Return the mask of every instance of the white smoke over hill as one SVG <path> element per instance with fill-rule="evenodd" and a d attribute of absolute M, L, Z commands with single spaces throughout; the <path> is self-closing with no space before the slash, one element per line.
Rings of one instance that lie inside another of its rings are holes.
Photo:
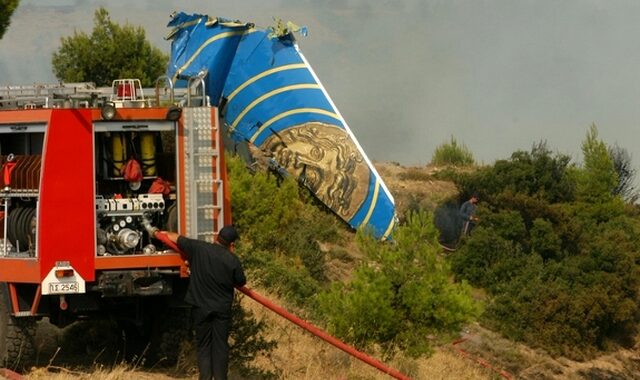
<path fill-rule="evenodd" d="M 370 1 L 366 0 L 337 1 L 250 0 L 239 2 L 187 1 L 92 1 L 54 0 L 50 1 L 22 0 L 5 37 L 0 42 L 0 84 L 54 81 L 50 63 L 52 53 L 59 45 L 60 37 L 71 35 L 75 30 L 91 32 L 95 7 L 104 6 L 116 22 L 143 25 L 151 42 L 167 52 L 169 48 L 165 26 L 174 10 L 202 13 L 254 22 L 259 26 L 268 26 L 276 16 L 309 27 L 309 37 L 299 37 L 300 46 L 367 153 L 373 160 L 420 164 L 428 162 L 435 147 L 453 136 L 468 146 L 479 160 L 489 163 L 519 149 L 528 150 L 534 142 L 547 139 L 550 147 L 580 159 L 580 143 L 592 121 L 598 125 L 603 139 L 627 148 L 637 161 L 640 151 L 632 142 L 640 141 L 640 69 L 640 43 L 637 38 L 640 33 L 640 3 L 630 1 L 608 2 L 592 0 L 517 2 L 506 0 L 475 1 L 405 0 Z"/>

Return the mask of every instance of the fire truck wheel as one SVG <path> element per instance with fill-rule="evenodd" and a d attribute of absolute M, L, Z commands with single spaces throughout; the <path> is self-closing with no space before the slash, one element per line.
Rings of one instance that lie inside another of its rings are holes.
<path fill-rule="evenodd" d="M 167 215 L 167 220 L 165 228 L 165 230 L 170 231 L 174 231 L 174 232 L 178 231 L 178 218 L 176 205 L 175 203 L 168 207 L 167 211 L 168 217 Z"/>
<path fill-rule="evenodd" d="M 0 366 L 12 369 L 21 369 L 25 368 L 33 363 L 36 353 L 34 340 L 36 331 L 36 319 L 31 317 L 23 317 L 17 318 L 10 315 L 10 304 L 8 301 L 8 292 L 3 288 L 0 298 Z M 2 287 L 6 288 L 6 284 L 0 284 Z"/>
<path fill-rule="evenodd" d="M 186 355 L 190 355 L 192 352 L 183 352 L 191 341 L 192 336 L 191 331 L 190 314 L 190 310 L 185 308 L 169 308 L 161 317 L 155 321 L 152 333 L 151 344 L 154 356 L 165 365 L 173 366 L 180 363 L 178 362 Z"/>
<path fill-rule="evenodd" d="M 22 211 L 22 207 L 15 207 L 8 215 L 7 221 L 8 225 L 7 230 L 7 238 L 9 241 L 15 248 L 17 239 L 16 232 L 17 219 Z"/>

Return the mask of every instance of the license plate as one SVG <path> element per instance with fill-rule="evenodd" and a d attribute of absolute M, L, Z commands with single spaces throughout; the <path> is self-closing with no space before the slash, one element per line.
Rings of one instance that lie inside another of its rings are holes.
<path fill-rule="evenodd" d="M 79 289 L 78 282 L 66 282 L 62 283 L 49 283 L 49 294 L 59 294 L 78 293 Z"/>

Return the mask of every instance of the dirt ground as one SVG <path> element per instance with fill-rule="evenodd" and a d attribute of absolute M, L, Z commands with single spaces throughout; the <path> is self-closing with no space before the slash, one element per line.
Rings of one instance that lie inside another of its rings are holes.
<path fill-rule="evenodd" d="M 261 357 L 256 360 L 257 366 L 277 372 L 279 379 L 297 379 L 304 380 L 327 379 L 390 379 L 391 377 L 349 355 L 274 314 L 246 296 L 243 300 L 243 307 L 253 311 L 258 319 L 265 321 L 270 326 L 266 338 L 278 340 L 278 346 L 269 357 Z M 63 345 L 67 344 L 62 331 L 44 321 L 39 328 L 37 339 L 39 351 L 39 364 L 24 375 L 26 379 L 45 379 L 60 380 L 83 379 L 111 380 L 152 379 L 166 380 L 197 379 L 195 368 L 195 359 L 191 352 L 191 368 L 149 368 L 149 363 L 133 362 L 124 363 L 116 361 L 112 364 L 97 364 L 96 357 L 99 353 L 87 351 L 83 358 L 84 364 L 71 365 L 61 352 L 68 349 Z M 491 379 L 495 377 L 492 372 L 474 362 L 461 356 L 453 346 L 445 346 L 437 349 L 432 357 L 415 360 L 404 358 L 397 358 L 385 364 L 417 380 L 424 379 L 459 379 L 478 380 Z M 243 379 L 236 374 L 230 373 L 230 380 L 238 380 Z M 278 303 L 277 297 L 261 292 L 261 293 Z"/>
<path fill-rule="evenodd" d="M 436 348 L 432 356 L 415 360 L 404 358 L 395 358 L 385 364 L 416 380 L 436 379 L 443 380 L 453 379 L 482 380 L 505 378 L 534 380 L 543 379 L 553 380 L 606 379 L 640 379 L 640 346 L 605 354 L 589 361 L 579 362 L 563 358 L 553 358 L 542 351 L 532 349 L 504 338 L 493 332 L 475 324 L 460 332 L 464 340 L 460 343 L 453 342 Z M 242 305 L 253 311 L 255 316 L 268 324 L 268 338 L 277 340 L 279 344 L 269 357 L 257 358 L 256 363 L 263 368 L 277 371 L 279 379 L 313 380 L 318 379 L 355 380 L 364 379 L 379 380 L 391 378 L 329 344 L 315 337 L 265 309 L 251 299 L 245 298 Z M 83 379 L 111 380 L 152 379 L 164 380 L 197 379 L 195 368 L 195 358 L 191 358 L 191 368 L 154 368 L 147 363 L 136 362 L 105 364 L 93 364 L 96 353 L 84 355 L 84 365 L 58 364 L 55 344 L 61 344 L 59 330 L 45 323 L 38 333 L 38 339 L 41 356 L 39 365 L 24 375 L 26 379 L 45 379 L 60 380 Z M 231 372 L 230 380 L 241 380 L 240 376 Z M 263 292 L 264 296 L 274 297 Z"/>
<path fill-rule="evenodd" d="M 434 210 L 438 204 L 456 195 L 457 191 L 455 186 L 452 182 L 439 180 L 433 176 L 443 169 L 433 166 L 420 166 L 406 167 L 393 163 L 381 163 L 374 163 L 377 170 L 387 187 L 394 197 L 397 212 L 400 216 L 409 208 L 419 206 L 424 209 L 430 210 Z"/>

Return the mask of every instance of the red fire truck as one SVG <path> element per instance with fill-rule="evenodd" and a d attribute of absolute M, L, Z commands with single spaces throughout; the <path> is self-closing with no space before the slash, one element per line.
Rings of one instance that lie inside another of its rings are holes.
<path fill-rule="evenodd" d="M 89 83 L 21 86 L 0 88 L 0 298 L 0 364 L 13 368 L 26 364 L 35 350 L 33 339 L 37 320 L 46 317 L 56 326 L 64 326 L 79 319 L 100 315 L 109 315 L 141 325 L 181 307 L 189 269 L 181 256 L 152 237 L 154 229 L 167 229 L 212 242 L 216 233 L 231 218 L 222 144 L 217 109 L 208 106 L 203 96 L 186 91 L 180 103 L 175 101 L 171 81 L 159 81 L 154 92 L 142 88 L 138 79 L 115 80 L 111 88 L 97 88 Z M 204 94 L 204 81 L 197 78 L 188 86 L 196 93 Z"/>

